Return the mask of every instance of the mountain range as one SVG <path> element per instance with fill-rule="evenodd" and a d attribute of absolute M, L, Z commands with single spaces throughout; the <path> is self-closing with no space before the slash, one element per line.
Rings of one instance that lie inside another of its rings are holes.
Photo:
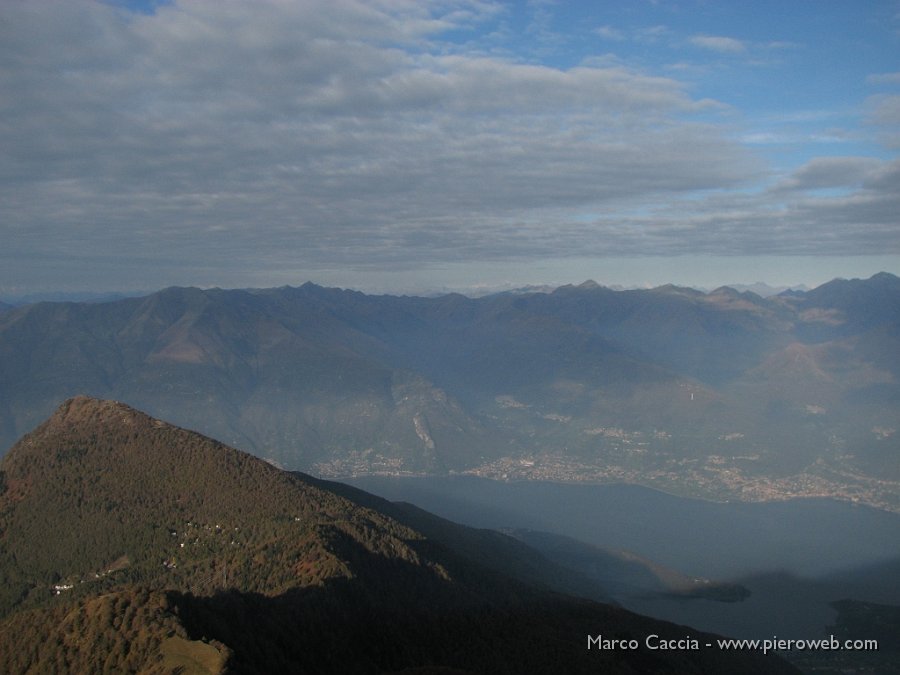
<path fill-rule="evenodd" d="M 49 419 L 17 442 L 0 463 L 0 671 L 12 673 L 74 672 L 145 673 L 592 673 L 596 672 L 795 673 L 783 660 L 753 652 L 715 649 L 715 636 L 640 616 L 617 607 L 561 594 L 539 582 L 524 584 L 521 573 L 539 577 L 556 568 L 533 549 L 503 535 L 456 526 L 405 505 L 393 505 L 361 491 L 281 470 L 259 459 L 116 402 L 77 397 L 64 402 Z M 635 649 L 588 649 L 588 635 L 640 641 Z M 653 634 L 652 640 L 682 640 L 680 649 L 647 649 L 642 643 Z M 518 580 L 500 570 L 518 568 Z"/>
<path fill-rule="evenodd" d="M 37 303 L 0 312 L 0 447 L 6 448 L 68 398 L 80 393 L 125 401 L 173 423 L 203 432 L 287 468 L 333 477 L 378 473 L 399 475 L 465 472 L 492 478 L 641 483 L 679 493 L 711 498 L 759 500 L 814 495 L 856 500 L 891 510 L 900 510 L 900 463 L 896 462 L 900 416 L 900 278 L 884 272 L 867 279 L 835 280 L 809 291 L 790 291 L 767 298 L 725 287 L 707 293 L 674 286 L 616 292 L 592 282 L 543 292 L 503 293 L 473 299 L 454 294 L 437 297 L 379 296 L 315 286 L 241 290 L 171 288 L 143 297 L 92 303 Z"/>

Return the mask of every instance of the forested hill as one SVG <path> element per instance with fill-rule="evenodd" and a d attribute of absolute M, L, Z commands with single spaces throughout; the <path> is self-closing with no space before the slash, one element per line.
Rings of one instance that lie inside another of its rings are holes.
<path fill-rule="evenodd" d="M 784 663 L 752 654 L 699 651 L 586 651 L 586 635 L 704 637 L 684 628 L 641 617 L 613 607 L 542 591 L 493 571 L 375 510 L 353 503 L 303 476 L 286 472 L 201 435 L 172 426 L 119 403 L 78 397 L 65 402 L 48 421 L 20 440 L 0 464 L 0 672 L 271 673 L 283 672 L 350 673 L 402 672 L 537 673 L 654 672 L 712 673 L 793 672 Z"/>

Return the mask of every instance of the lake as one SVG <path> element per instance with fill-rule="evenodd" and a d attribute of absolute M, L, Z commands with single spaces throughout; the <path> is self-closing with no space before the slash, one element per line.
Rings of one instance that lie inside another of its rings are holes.
<path fill-rule="evenodd" d="M 406 501 L 451 520 L 471 526 L 497 529 L 523 528 L 553 532 L 606 548 L 627 550 L 689 575 L 739 582 L 751 590 L 751 598 L 741 603 L 675 600 L 661 597 L 617 598 L 626 607 L 648 615 L 740 637 L 813 637 L 824 632 L 837 614 L 827 603 L 845 597 L 900 605 L 900 584 L 896 583 L 900 557 L 900 515 L 830 499 L 803 499 L 762 503 L 718 503 L 679 497 L 636 485 L 587 485 L 540 482 L 501 482 L 472 477 L 400 478 L 377 476 L 345 481 L 392 501 Z"/>

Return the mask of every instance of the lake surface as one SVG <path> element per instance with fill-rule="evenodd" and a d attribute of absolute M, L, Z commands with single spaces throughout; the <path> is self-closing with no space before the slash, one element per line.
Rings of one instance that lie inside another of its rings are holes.
<path fill-rule="evenodd" d="M 752 591 L 748 600 L 736 603 L 677 599 L 663 596 L 615 597 L 624 606 L 639 613 L 735 637 L 772 637 L 814 638 L 830 634 L 837 613 L 828 603 L 845 598 L 900 605 L 900 515 L 829 499 L 807 499 L 762 503 L 718 503 L 678 497 L 635 485 L 580 485 L 539 482 L 501 482 L 471 477 L 429 478 L 365 477 L 346 482 L 393 501 L 407 501 L 450 520 L 472 526 L 496 529 L 525 528 L 565 535 L 603 548 L 627 550 L 692 576 L 735 581 Z"/>
<path fill-rule="evenodd" d="M 491 528 L 528 528 L 566 535 L 598 546 L 628 550 L 691 575 L 722 579 L 731 579 L 771 572 L 784 572 L 803 577 L 819 577 L 900 558 L 900 515 L 829 499 L 806 499 L 761 503 L 718 503 L 678 497 L 636 485 L 584 485 L 541 482 L 503 482 L 471 477 L 427 478 L 366 477 L 345 481 L 393 501 L 408 501 L 443 517 L 471 526 Z"/>

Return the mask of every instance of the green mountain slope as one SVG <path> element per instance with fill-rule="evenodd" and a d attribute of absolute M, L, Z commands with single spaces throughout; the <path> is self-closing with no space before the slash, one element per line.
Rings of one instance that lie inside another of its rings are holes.
<path fill-rule="evenodd" d="M 641 617 L 617 608 L 534 589 L 469 559 L 463 529 L 456 532 L 461 553 L 379 511 L 336 494 L 326 484 L 284 471 L 198 434 L 174 427 L 119 403 L 80 397 L 67 401 L 51 418 L 14 446 L 0 465 L 0 575 L 3 591 L 0 630 L 0 672 L 272 673 L 277 672 L 357 673 L 404 672 L 536 673 L 651 672 L 717 673 L 792 672 L 779 660 L 706 648 L 692 651 L 587 651 L 586 635 L 712 639 L 681 627 Z"/>

